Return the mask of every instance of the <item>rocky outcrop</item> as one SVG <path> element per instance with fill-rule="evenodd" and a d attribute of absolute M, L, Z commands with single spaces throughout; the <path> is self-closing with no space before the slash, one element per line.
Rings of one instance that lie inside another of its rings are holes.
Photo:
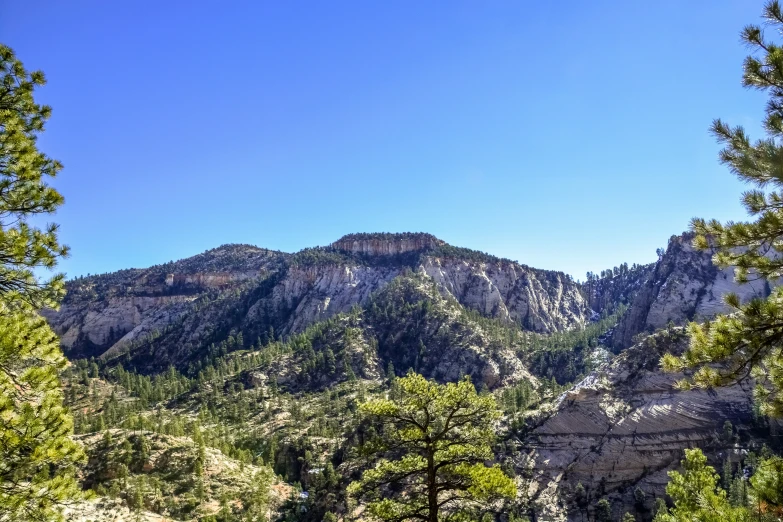
<path fill-rule="evenodd" d="M 250 280 L 257 278 L 264 274 L 263 270 L 249 272 L 233 272 L 211 273 L 171 273 L 167 274 L 164 283 L 167 287 L 195 287 L 201 289 L 209 289 L 225 287 L 233 283 Z"/>
<path fill-rule="evenodd" d="M 332 249 L 346 252 L 373 256 L 388 255 L 398 255 L 406 253 L 429 250 L 446 244 L 445 242 L 429 234 L 418 233 L 414 234 L 350 234 L 331 244 Z"/>
<path fill-rule="evenodd" d="M 147 297 L 113 297 L 101 302 L 75 303 L 67 303 L 62 305 L 59 311 L 45 310 L 42 313 L 60 336 L 61 344 L 68 355 L 73 358 L 100 356 L 110 349 L 117 351 L 154 332 L 165 328 L 185 313 L 193 296 L 169 296 Z"/>
<path fill-rule="evenodd" d="M 260 300 L 250 309 L 244 323 L 248 325 L 277 310 L 285 310 L 285 321 L 276 328 L 285 334 L 300 332 L 313 323 L 350 310 L 354 306 L 366 303 L 371 294 L 383 287 L 403 271 L 398 267 L 373 267 L 357 265 L 329 265 L 316 267 L 292 267 L 275 287 L 269 296 Z"/>
<path fill-rule="evenodd" d="M 424 256 L 416 271 L 433 279 L 443 295 L 452 297 L 464 306 L 475 310 L 483 315 L 522 325 L 525 329 L 538 332 L 551 332 L 584 326 L 588 316 L 588 310 L 577 286 L 563 274 L 532 269 L 514 263 L 469 261 L 451 258 Z M 292 267 L 268 297 L 260 300 L 250 309 L 245 324 L 255 322 L 282 309 L 289 311 L 285 322 L 280 328 L 283 333 L 296 333 L 316 322 L 350 310 L 353 306 L 364 305 L 372 294 L 380 290 L 392 280 L 411 269 L 404 266 L 345 264 L 334 264 L 314 267 Z"/>
<path fill-rule="evenodd" d="M 520 324 L 527 330 L 545 333 L 560 331 L 583 326 L 589 316 L 587 305 L 575 284 L 564 273 L 538 270 L 514 263 L 502 261 L 490 262 L 469 261 L 452 258 L 427 257 L 419 269 L 434 280 L 445 294 L 452 296 L 464 306 L 475 310 L 486 316 Z"/>
<path fill-rule="evenodd" d="M 518 465 L 534 475 L 529 491 L 541 510 L 540 520 L 551 520 L 580 519 L 587 509 L 586 504 L 581 507 L 575 502 L 574 489 L 580 482 L 585 488 L 592 503 L 603 497 L 610 498 L 618 519 L 625 511 L 635 511 L 633 492 L 637 486 L 646 494 L 649 508 L 655 497 L 663 497 L 668 479 L 667 472 L 677 467 L 685 448 L 698 447 L 713 455 L 730 447 L 719 436 L 728 420 L 738 432 L 747 432 L 754 427 L 752 383 L 744 381 L 734 386 L 712 390 L 681 391 L 674 388 L 675 381 L 682 378 L 683 374 L 665 374 L 659 370 L 660 356 L 667 351 L 680 352 L 688 342 L 682 330 L 669 330 L 648 338 L 615 358 L 608 366 L 591 374 L 561 398 L 555 412 L 525 439 L 525 456 Z"/>
<path fill-rule="evenodd" d="M 318 324 L 298 336 L 264 367 L 248 373 L 243 379 L 246 385 L 263 388 L 273 376 L 277 384 L 290 392 L 306 391 L 315 392 L 324 390 L 350 378 L 346 370 L 348 366 L 356 377 L 373 380 L 383 379 L 390 364 L 403 376 L 409 368 L 427 377 L 442 382 L 454 382 L 467 375 L 477 384 L 484 384 L 491 389 L 525 380 L 535 385 L 538 381 L 525 368 L 516 351 L 524 349 L 522 336 L 511 336 L 499 325 L 487 329 L 452 298 L 443 296 L 430 278 L 422 274 L 409 273 L 396 278 L 372 295 L 367 306 Z"/>
<path fill-rule="evenodd" d="M 770 293 L 769 284 L 763 280 L 755 281 L 740 285 L 735 282 L 732 268 L 720 269 L 712 263 L 710 252 L 696 250 L 691 244 L 692 234 L 671 237 L 666 253 L 656 264 L 651 274 L 636 294 L 631 306 L 614 331 L 612 345 L 618 350 L 630 346 L 637 334 L 645 332 L 649 333 L 664 327 L 670 322 L 680 326 L 688 321 L 710 318 L 717 314 L 730 311 L 721 298 L 727 293 L 736 293 L 743 302 L 757 296 L 764 297 Z"/>
<path fill-rule="evenodd" d="M 246 245 L 225 245 L 190 258 L 145 269 L 128 269 L 112 273 L 78 278 L 67 283 L 67 296 L 59 310 L 46 310 L 42 312 L 61 339 L 61 343 L 67 355 L 72 358 L 106 356 L 124 351 L 171 328 L 200 307 L 199 300 L 210 295 L 230 294 L 256 281 L 265 280 L 282 269 L 288 255 Z"/>

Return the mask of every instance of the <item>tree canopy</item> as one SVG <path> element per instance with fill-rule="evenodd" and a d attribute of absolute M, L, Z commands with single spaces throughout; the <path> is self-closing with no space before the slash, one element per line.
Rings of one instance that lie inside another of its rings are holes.
<path fill-rule="evenodd" d="M 409 373 L 405 378 L 395 379 L 390 398 L 372 400 L 361 405 L 361 411 L 374 420 L 383 423 L 382 435 L 364 445 L 365 454 L 381 456 L 374 466 L 364 472 L 360 480 L 350 484 L 348 493 L 366 501 L 369 514 L 375 518 L 386 521 L 421 520 L 435 522 L 449 516 L 462 515 L 486 509 L 494 500 L 516 497 L 516 487 L 512 479 L 505 475 L 498 465 L 488 466 L 484 463 L 493 459 L 491 444 L 495 437 L 493 426 L 500 416 L 494 397 L 488 394 L 478 394 L 469 379 L 443 385 L 428 381 L 421 375 Z"/>
<path fill-rule="evenodd" d="M 685 453 L 685 459 L 681 462 L 684 472 L 673 471 L 669 473 L 670 481 L 666 489 L 667 494 L 671 497 L 675 504 L 673 508 L 663 510 L 657 514 L 653 522 L 690 522 L 696 520 L 703 522 L 741 522 L 750 519 L 750 512 L 745 508 L 732 506 L 727 498 L 726 492 L 717 486 L 719 477 L 713 468 L 707 465 L 707 460 L 700 449 L 687 449 Z"/>

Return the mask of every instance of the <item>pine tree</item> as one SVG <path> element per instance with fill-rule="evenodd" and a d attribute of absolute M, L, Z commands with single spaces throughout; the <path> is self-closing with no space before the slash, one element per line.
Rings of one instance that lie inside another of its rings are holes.
<path fill-rule="evenodd" d="M 670 509 L 663 508 L 656 513 L 654 522 L 689 522 L 693 521 L 710 522 L 743 522 L 750 519 L 750 513 L 744 508 L 731 506 L 727 498 L 726 492 L 718 486 L 719 477 L 713 468 L 707 465 L 707 460 L 700 449 L 686 449 L 685 458 L 681 463 L 684 470 L 683 474 L 677 471 L 669 472 L 670 481 L 666 489 L 667 494 L 674 500 L 674 507 Z"/>
<path fill-rule="evenodd" d="M 608 500 L 604 498 L 598 501 L 596 505 L 595 512 L 595 518 L 596 522 L 611 522 L 612 519 L 611 514 L 611 506 Z"/>
<path fill-rule="evenodd" d="M 58 520 L 58 506 L 78 496 L 79 489 L 74 477 L 75 467 L 83 458 L 82 448 L 70 439 L 73 428 L 72 419 L 63 405 L 63 395 L 59 384 L 58 373 L 65 365 L 57 337 L 41 317 L 22 311 L 12 312 L 6 308 L 0 312 L 0 406 L 0 482 L 0 521 Z"/>
<path fill-rule="evenodd" d="M 57 242 L 57 225 L 50 225 L 44 230 L 29 225 L 28 219 L 31 215 L 52 213 L 62 204 L 63 198 L 55 189 L 47 185 L 45 180 L 55 176 L 62 166 L 59 162 L 48 157 L 37 149 L 36 140 L 51 112 L 51 107 L 35 103 L 33 96 L 34 88 L 45 84 L 45 77 L 41 71 L 28 72 L 9 47 L 0 44 L 0 150 L 0 231 L 0 302 L 18 307 L 23 303 L 35 309 L 56 305 L 64 294 L 64 276 L 60 274 L 47 281 L 38 280 L 33 271 L 37 267 L 54 268 L 59 257 L 67 255 L 68 249 Z"/>
<path fill-rule="evenodd" d="M 752 495 L 755 499 L 757 505 L 760 501 L 769 506 L 776 506 L 778 514 L 783 514 L 783 458 L 774 456 L 760 462 L 758 468 L 750 480 L 752 487 Z"/>
<path fill-rule="evenodd" d="M 515 498 L 516 485 L 497 465 L 489 467 L 484 463 L 493 458 L 491 445 L 495 438 L 494 423 L 501 415 L 491 394 L 479 395 L 469 379 L 443 385 L 428 381 L 421 375 L 410 373 L 405 377 L 393 381 L 397 390 L 392 399 L 378 399 L 362 404 L 361 411 L 376 420 L 390 425 L 383 432 L 383 438 L 376 438 L 365 446 L 364 451 L 381 457 L 375 467 L 364 472 L 361 479 L 348 486 L 349 494 L 368 501 L 367 509 L 372 516 L 382 520 L 395 521 L 418 519 L 434 522 L 458 515 L 473 516 L 491 501 L 503 498 Z"/>
<path fill-rule="evenodd" d="M 81 496 L 74 475 L 76 466 L 84 457 L 81 447 L 72 441 L 73 422 L 64 405 L 57 372 L 66 365 L 56 336 L 36 311 L 44 306 L 56 307 L 64 292 L 64 276 L 57 275 L 47 281 L 39 279 L 34 272 L 37 267 L 54 268 L 59 258 L 68 254 L 68 249 L 57 241 L 57 224 L 40 229 L 29 224 L 29 217 L 54 212 L 63 202 L 62 196 L 45 182 L 61 169 L 61 164 L 37 150 L 36 140 L 51 112 L 50 107 L 34 103 L 33 90 L 46 82 L 41 71 L 28 72 L 10 48 L 0 44 L 0 420 L 0 521 L 61 520 L 60 506 Z"/>
<path fill-rule="evenodd" d="M 783 47 L 768 39 L 759 25 L 747 25 L 741 33 L 741 39 L 757 53 L 747 57 L 744 63 L 743 84 L 747 87 L 768 91 L 769 98 L 763 123 L 767 136 L 753 143 L 742 126 L 732 127 L 720 120 L 713 121 L 712 132 L 724 146 L 719 159 L 741 180 L 755 187 L 742 195 L 742 203 L 755 221 L 719 223 L 715 220 L 693 219 L 692 229 L 696 234 L 693 244 L 700 249 L 716 248 L 714 260 L 720 267 L 735 266 L 736 280 L 745 282 L 752 278 L 775 279 L 783 275 L 783 155 Z M 710 387 L 729 384 L 752 373 L 759 379 L 758 394 L 764 413 L 783 417 L 783 287 L 776 287 L 766 299 L 757 298 L 743 304 L 734 293 L 723 297 L 736 313 L 716 317 L 713 321 L 690 325 L 691 345 L 682 357 L 664 356 L 664 369 L 676 371 L 692 367 L 699 367 L 692 379 L 681 382 L 680 387 Z M 764 5 L 763 16 L 778 32 L 783 28 L 783 14 L 779 2 L 775 0 Z M 720 361 L 720 366 L 710 365 Z"/>

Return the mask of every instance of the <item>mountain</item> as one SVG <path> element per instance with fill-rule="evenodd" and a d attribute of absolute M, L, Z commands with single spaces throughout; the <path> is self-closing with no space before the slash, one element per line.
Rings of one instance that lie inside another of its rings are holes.
<path fill-rule="evenodd" d="M 528 490 L 541 518 L 574 520 L 593 515 L 594 502 L 607 497 L 612 503 L 614 520 L 629 511 L 643 518 L 651 516 L 656 498 L 664 498 L 669 471 L 677 469 L 685 448 L 700 447 L 719 469 L 726 460 L 740 464 L 748 450 L 754 447 L 757 451 L 773 437 L 766 420 L 755 412 L 753 404 L 753 380 L 745 379 L 736 385 L 714 390 L 678 390 L 673 385 L 685 375 L 663 373 L 658 363 L 665 352 L 680 354 L 687 344 L 687 336 L 682 328 L 671 328 L 647 337 L 577 384 L 558 399 L 554 410 L 526 435 L 515 460 L 517 467 L 531 477 Z M 577 484 L 582 484 L 586 496 L 579 498 Z"/>
<path fill-rule="evenodd" d="M 121 358 L 126 364 L 150 374 L 171 364 L 183 370 L 208 354 L 210 347 L 231 337 L 242 337 L 241 347 L 257 346 L 269 340 L 300 333 L 310 325 L 367 303 L 370 297 L 398 277 L 413 271 L 434 281 L 439 293 L 478 313 L 534 332 L 545 333 L 583 327 L 592 316 L 578 285 L 563 273 L 530 268 L 509 260 L 450 245 L 428 234 L 351 234 L 328 246 L 307 249 L 292 255 L 244 245 L 226 245 L 188 259 L 144 269 L 135 269 L 77 279 L 67 283 L 68 296 L 59 311 L 47 311 L 45 315 L 61 338 L 63 347 L 69 357 L 100 357 L 105 360 Z"/>

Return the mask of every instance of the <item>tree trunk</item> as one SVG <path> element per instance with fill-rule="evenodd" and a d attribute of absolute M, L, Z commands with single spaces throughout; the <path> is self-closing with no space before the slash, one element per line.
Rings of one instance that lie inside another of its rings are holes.
<path fill-rule="evenodd" d="M 438 522 L 438 500 L 436 480 L 436 475 L 434 459 L 434 447 L 428 447 L 428 452 L 427 456 L 428 462 L 428 494 L 429 516 L 429 522 Z"/>

